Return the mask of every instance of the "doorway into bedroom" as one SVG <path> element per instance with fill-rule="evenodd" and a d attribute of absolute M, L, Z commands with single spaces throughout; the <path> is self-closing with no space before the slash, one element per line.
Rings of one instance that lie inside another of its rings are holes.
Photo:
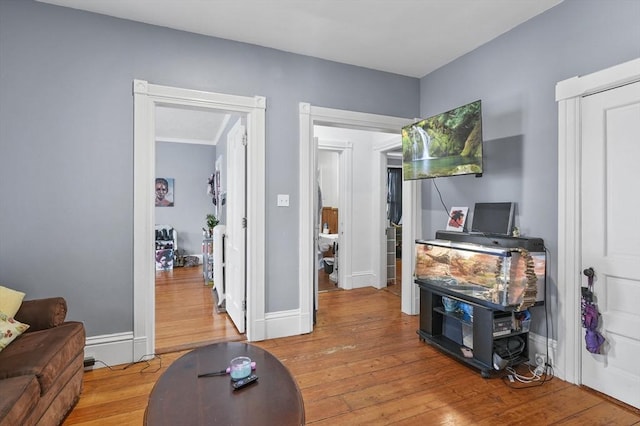
<path fill-rule="evenodd" d="M 168 106 L 157 106 L 155 113 L 155 181 L 156 201 L 154 211 L 155 215 L 155 341 L 156 353 L 164 353 L 193 348 L 222 340 L 238 340 L 243 339 L 218 303 L 212 268 L 212 257 L 208 251 L 212 247 L 206 215 L 212 215 L 222 224 L 226 223 L 226 195 L 226 170 L 222 164 L 226 154 L 226 136 L 231 125 L 241 119 L 239 115 L 195 108 L 179 108 Z M 245 196 L 237 191 L 234 196 Z M 188 328 L 189 334 L 183 331 Z"/>
<path fill-rule="evenodd" d="M 264 320 L 264 289 L 265 229 L 265 193 L 259 190 L 265 182 L 265 121 L 266 99 L 261 96 L 247 97 L 151 84 L 143 80 L 133 80 L 134 102 L 134 217 L 133 272 L 134 288 L 133 301 L 134 307 L 133 358 L 138 359 L 146 354 L 155 353 L 155 274 L 154 249 L 152 245 L 155 224 L 154 195 L 151 191 L 156 174 L 155 165 L 155 124 L 157 107 L 173 106 L 179 109 L 196 109 L 222 113 L 238 114 L 246 118 L 246 169 L 252 172 L 246 175 L 244 194 L 252 193 L 246 205 L 246 248 L 242 261 L 246 279 L 239 283 L 227 282 L 226 289 L 240 285 L 247 295 L 243 303 L 248 307 L 242 318 L 248 340 L 264 340 L 264 329 L 256 326 Z M 229 197 L 226 204 L 231 205 Z"/>

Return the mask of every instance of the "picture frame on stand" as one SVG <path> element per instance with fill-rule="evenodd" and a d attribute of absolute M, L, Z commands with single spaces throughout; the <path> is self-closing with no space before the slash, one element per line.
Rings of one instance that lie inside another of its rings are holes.
<path fill-rule="evenodd" d="M 465 226 L 467 218 L 469 207 L 451 207 L 447 221 L 446 231 L 462 232 L 465 230 Z"/>

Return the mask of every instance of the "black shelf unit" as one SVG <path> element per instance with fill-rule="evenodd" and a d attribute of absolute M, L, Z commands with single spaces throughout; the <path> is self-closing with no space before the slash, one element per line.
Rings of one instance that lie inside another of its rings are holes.
<path fill-rule="evenodd" d="M 431 344 L 452 357 L 470 366 L 480 370 L 482 377 L 488 378 L 496 371 L 493 361 L 494 345 L 495 341 L 520 335 L 524 343 L 524 347 L 519 356 L 509 361 L 509 365 L 515 365 L 529 361 L 528 331 L 513 331 L 507 334 L 494 336 L 494 317 L 513 311 L 488 302 L 458 294 L 428 283 L 424 280 L 415 280 L 420 290 L 420 327 L 417 332 L 421 340 Z M 449 297 L 473 306 L 473 321 L 458 312 L 448 312 L 443 308 L 442 296 Z M 463 324 L 472 329 L 472 357 L 465 357 L 462 351 L 463 345 Z"/>

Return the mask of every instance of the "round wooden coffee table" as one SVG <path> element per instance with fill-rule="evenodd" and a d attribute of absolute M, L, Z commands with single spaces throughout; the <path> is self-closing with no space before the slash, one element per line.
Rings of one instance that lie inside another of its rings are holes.
<path fill-rule="evenodd" d="M 143 423 L 151 426 L 164 425 L 302 425 L 305 421 L 303 400 L 297 384 L 285 366 L 271 354 L 259 347 L 250 344 L 238 342 L 227 342 L 214 344 L 195 349 L 176 360 L 161 376 L 151 392 Z M 230 360 L 238 356 L 247 356 L 257 363 L 254 373 L 259 377 L 258 381 L 238 390 L 232 390 L 230 375 L 207 377 L 197 377 L 201 374 L 222 370 L 229 366 Z"/>

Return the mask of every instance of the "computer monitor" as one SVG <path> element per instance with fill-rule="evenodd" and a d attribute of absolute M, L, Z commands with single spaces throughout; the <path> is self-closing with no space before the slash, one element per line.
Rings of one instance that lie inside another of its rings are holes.
<path fill-rule="evenodd" d="M 515 208 L 515 203 L 511 202 L 493 202 L 489 203 L 475 203 L 473 214 L 471 232 L 505 235 L 510 235 L 514 226 Z"/>

